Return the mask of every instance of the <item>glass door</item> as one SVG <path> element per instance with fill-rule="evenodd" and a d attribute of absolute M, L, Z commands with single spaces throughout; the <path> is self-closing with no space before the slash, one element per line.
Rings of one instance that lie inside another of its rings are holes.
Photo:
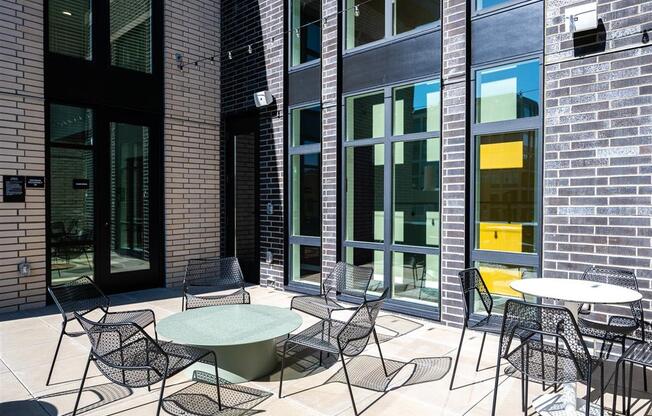
<path fill-rule="evenodd" d="M 104 121 L 103 134 L 107 137 L 102 146 L 102 156 L 97 159 L 101 174 L 102 189 L 100 214 L 100 254 L 99 259 L 102 272 L 99 279 L 102 286 L 111 291 L 125 290 L 158 285 L 161 281 L 159 270 L 160 228 L 153 225 L 158 223 L 160 204 L 155 204 L 152 195 L 157 195 L 158 184 L 157 153 L 153 151 L 153 137 L 159 137 L 157 124 L 153 118 L 142 116 L 110 114 Z"/>

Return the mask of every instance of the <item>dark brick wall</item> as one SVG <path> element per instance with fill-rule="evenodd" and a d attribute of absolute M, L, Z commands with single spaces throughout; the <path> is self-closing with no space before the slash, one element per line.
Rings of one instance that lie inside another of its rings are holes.
<path fill-rule="evenodd" d="M 284 120 L 282 116 L 284 95 L 283 87 L 284 83 L 283 46 L 284 2 L 279 0 L 224 0 L 222 4 L 222 55 L 221 62 L 222 74 L 221 91 L 223 120 L 227 123 L 230 116 L 250 111 L 256 112 L 259 117 L 259 204 L 258 209 L 260 217 L 260 284 L 282 288 L 284 276 L 284 244 L 285 232 L 283 194 L 284 168 Z M 269 90 L 275 98 L 273 105 L 260 109 L 255 108 L 253 98 L 254 91 Z M 272 250 L 273 260 L 271 264 L 265 263 L 265 252 Z M 267 202 L 273 203 L 273 214 L 267 214 Z M 247 44 L 252 44 L 252 53 L 248 54 Z M 228 51 L 232 51 L 232 59 L 228 59 Z M 222 146 L 222 161 L 226 146 Z M 222 187 L 222 196 L 226 190 Z"/>
<path fill-rule="evenodd" d="M 547 277 L 577 277 L 590 263 L 629 269 L 636 273 L 645 298 L 645 305 L 649 310 L 652 300 L 652 48 L 642 43 L 642 29 L 652 27 L 652 1 L 598 0 L 598 16 L 604 23 L 607 41 L 599 52 L 578 56 L 572 36 L 566 32 L 563 17 L 566 8 L 584 2 L 571 0 L 562 2 L 549 2 L 546 12 L 545 123 L 545 154 L 543 275 Z M 617 308 L 598 309 L 608 313 L 615 312 Z"/>

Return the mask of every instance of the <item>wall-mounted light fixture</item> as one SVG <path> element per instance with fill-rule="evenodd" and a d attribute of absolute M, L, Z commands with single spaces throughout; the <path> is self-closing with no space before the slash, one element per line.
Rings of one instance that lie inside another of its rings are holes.
<path fill-rule="evenodd" d="M 267 264 L 271 264 L 273 260 L 273 254 L 271 250 L 267 250 L 266 253 L 266 262 Z"/>
<path fill-rule="evenodd" d="M 19 273 L 21 277 L 25 277 L 29 276 L 31 271 L 31 267 L 30 262 L 29 264 L 26 258 L 22 261 L 22 262 L 18 264 L 17 268 Z"/>

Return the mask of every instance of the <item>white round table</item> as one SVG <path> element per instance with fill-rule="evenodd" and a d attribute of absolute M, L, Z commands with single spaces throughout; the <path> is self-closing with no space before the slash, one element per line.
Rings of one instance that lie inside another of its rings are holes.
<path fill-rule="evenodd" d="M 543 298 L 560 300 L 577 321 L 579 308 L 583 304 L 628 304 L 642 300 L 642 294 L 634 290 L 614 285 L 594 282 L 586 280 L 550 278 L 533 278 L 514 281 L 509 284 L 512 289 L 523 294 Z M 537 398 L 533 403 L 534 410 L 543 415 L 549 414 L 582 415 L 585 411 L 579 411 L 584 405 L 584 400 L 577 397 L 576 383 L 565 383 L 561 394 L 545 394 Z"/>

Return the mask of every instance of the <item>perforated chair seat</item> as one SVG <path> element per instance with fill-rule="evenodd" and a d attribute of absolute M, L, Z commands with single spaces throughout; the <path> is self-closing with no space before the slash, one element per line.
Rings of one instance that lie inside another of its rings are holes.
<path fill-rule="evenodd" d="M 339 350 L 337 342 L 337 337 L 344 327 L 345 323 L 335 320 L 319 322 L 313 325 L 297 334 L 290 337 L 287 342 L 307 347 L 326 352 L 337 354 Z"/>
<path fill-rule="evenodd" d="M 243 288 L 227 294 L 203 295 L 196 294 L 190 292 L 198 292 L 197 288 L 189 288 L 185 295 L 186 297 L 186 308 L 189 309 L 212 306 L 216 306 L 238 304 L 250 304 L 250 294 Z"/>
<path fill-rule="evenodd" d="M 134 323 L 143 328 L 155 323 L 155 316 L 152 310 L 146 309 L 142 310 L 107 312 L 102 320 L 105 323 L 120 323 L 129 322 Z"/>
<path fill-rule="evenodd" d="M 468 328 L 476 331 L 492 333 L 493 334 L 499 334 L 501 333 L 503 317 L 501 316 L 492 314 L 487 316 L 475 314 L 470 315 L 467 324 Z"/>
<path fill-rule="evenodd" d="M 586 381 L 586 378 L 578 371 L 574 361 L 573 355 L 563 346 L 556 348 L 555 344 L 542 343 L 538 341 L 524 343 L 522 348 L 518 348 L 511 352 L 506 358 L 509 363 L 521 373 L 526 373 L 530 379 L 534 381 L 550 383 L 568 383 L 580 381 Z M 592 356 L 592 367 L 596 368 L 601 364 L 601 360 Z M 526 348 L 529 356 L 527 362 L 524 360 Z"/>
<path fill-rule="evenodd" d="M 595 338 L 603 338 L 607 340 L 612 340 L 632 334 L 640 327 L 638 322 L 633 317 L 621 316 L 614 316 L 610 318 L 609 322 L 603 322 L 591 319 L 590 317 L 579 316 L 578 323 L 580 331 L 583 335 Z"/>
<path fill-rule="evenodd" d="M 331 314 L 336 310 L 346 308 L 332 299 L 328 299 L 324 296 L 320 295 L 300 295 L 294 297 L 291 302 L 291 309 L 295 309 L 317 318 L 327 320 L 331 318 Z"/>

